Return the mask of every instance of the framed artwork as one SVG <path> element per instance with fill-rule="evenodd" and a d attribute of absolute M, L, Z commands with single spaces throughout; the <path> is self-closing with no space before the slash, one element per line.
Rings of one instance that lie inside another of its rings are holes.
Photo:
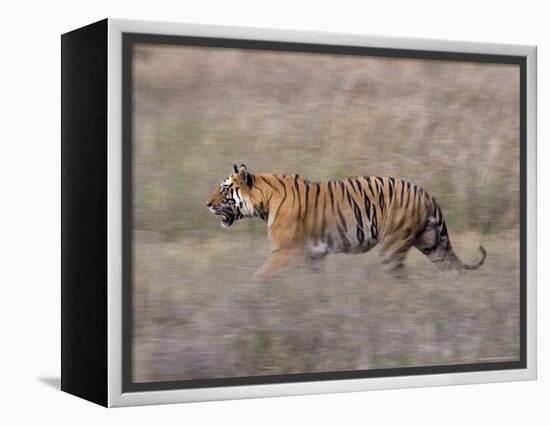
<path fill-rule="evenodd" d="M 534 379 L 536 374 L 536 47 L 118 20 L 107 19 L 62 35 L 62 389 L 105 406 L 114 406 Z"/>

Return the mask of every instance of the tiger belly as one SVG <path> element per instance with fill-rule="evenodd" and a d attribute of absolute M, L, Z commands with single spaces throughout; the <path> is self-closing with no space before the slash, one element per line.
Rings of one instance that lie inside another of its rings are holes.
<path fill-rule="evenodd" d="M 307 246 L 309 253 L 313 256 L 321 256 L 333 253 L 351 253 L 355 254 L 360 253 L 364 253 L 370 250 L 378 243 L 378 239 L 373 238 L 369 233 L 366 233 L 362 236 L 348 230 L 347 232 L 336 229 L 333 231 L 329 232 L 328 231 L 323 240 L 313 241 Z"/>

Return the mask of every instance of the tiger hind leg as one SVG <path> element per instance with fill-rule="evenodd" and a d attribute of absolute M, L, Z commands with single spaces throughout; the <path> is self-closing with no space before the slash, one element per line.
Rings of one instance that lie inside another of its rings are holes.
<path fill-rule="evenodd" d="M 381 263 L 386 271 L 392 275 L 398 278 L 402 278 L 405 274 L 404 265 L 405 258 L 408 252 L 411 247 L 411 243 L 407 242 L 403 242 L 403 244 L 397 247 L 393 246 L 391 247 L 387 247 L 382 249 L 382 259 Z"/>

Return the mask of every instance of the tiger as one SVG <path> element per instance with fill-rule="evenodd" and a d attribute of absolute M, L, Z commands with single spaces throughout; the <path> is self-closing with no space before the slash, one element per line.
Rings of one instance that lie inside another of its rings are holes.
<path fill-rule="evenodd" d="M 254 276 L 259 280 L 264 280 L 281 271 L 293 260 L 304 260 L 315 263 L 332 253 L 365 253 L 378 245 L 381 249 L 382 263 L 390 271 L 399 274 L 402 270 L 407 253 L 413 246 L 444 270 L 476 270 L 486 261 L 486 249 L 480 244 L 481 259 L 476 264 L 466 264 L 454 252 L 440 206 L 424 189 L 407 181 L 391 177 L 369 176 L 357 176 L 320 182 L 312 182 L 299 175 L 251 174 L 245 165 L 233 165 L 233 172 L 220 182 L 206 203 L 209 210 L 220 218 L 222 226 L 227 228 L 240 219 L 257 217 L 266 222 L 268 236 L 272 244 L 272 253 Z"/>

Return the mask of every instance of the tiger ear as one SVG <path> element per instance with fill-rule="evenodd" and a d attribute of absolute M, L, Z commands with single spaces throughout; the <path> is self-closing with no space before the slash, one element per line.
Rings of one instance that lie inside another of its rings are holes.
<path fill-rule="evenodd" d="M 237 165 L 235 164 L 233 166 L 234 172 L 236 175 L 239 171 L 239 169 Z"/>
<path fill-rule="evenodd" d="M 237 173 L 240 181 L 242 184 L 246 184 L 247 186 L 251 186 L 252 184 L 252 177 L 251 175 L 244 164 L 241 164 L 241 165 L 238 169 Z"/>

